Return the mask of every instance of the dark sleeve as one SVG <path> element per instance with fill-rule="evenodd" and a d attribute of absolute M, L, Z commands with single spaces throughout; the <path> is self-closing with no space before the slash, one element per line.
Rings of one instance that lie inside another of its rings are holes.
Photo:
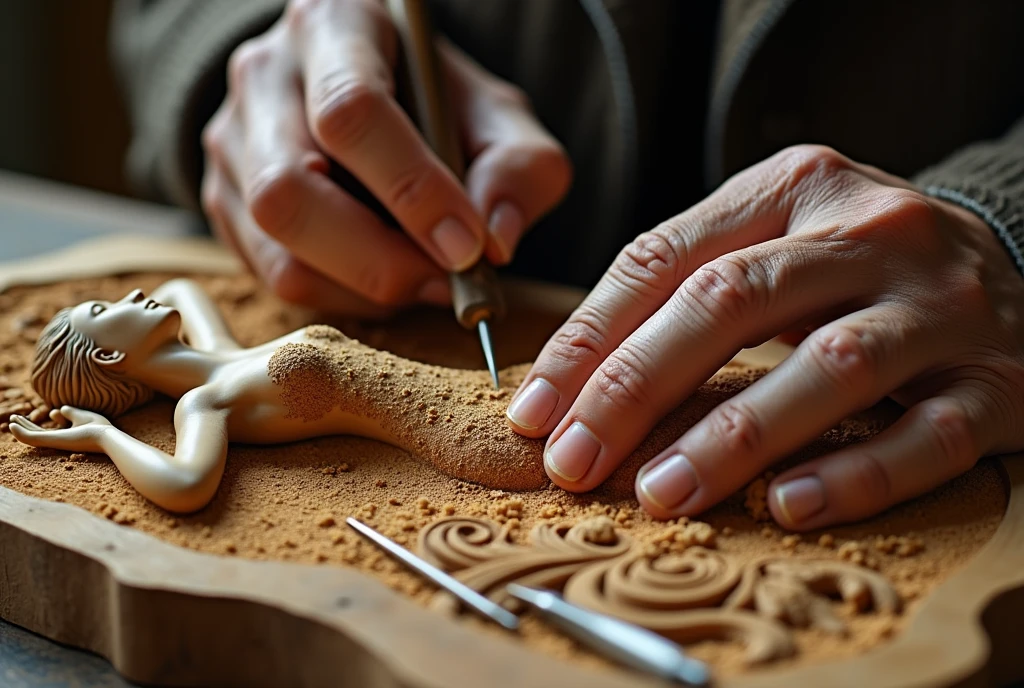
<path fill-rule="evenodd" d="M 940 163 L 919 173 L 912 181 L 925 189 L 927 194 L 953 202 L 979 215 L 1000 238 L 1020 272 L 1024 275 L 1024 119 L 1020 119 L 1002 139 L 976 143 L 962 149 Z"/>
<path fill-rule="evenodd" d="M 112 17 L 111 34 L 111 53 L 130 112 L 133 129 L 127 164 L 128 179 L 143 195 L 198 209 L 198 190 L 203 167 L 199 138 L 202 127 L 223 99 L 226 59 L 239 43 L 266 30 L 280 16 L 285 0 L 117 0 Z"/>

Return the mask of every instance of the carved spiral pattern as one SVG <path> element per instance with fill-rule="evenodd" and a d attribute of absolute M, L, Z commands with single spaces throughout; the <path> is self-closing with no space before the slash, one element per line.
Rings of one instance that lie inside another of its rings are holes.
<path fill-rule="evenodd" d="M 443 519 L 430 525 L 420 533 L 418 544 L 418 552 L 424 559 L 446 571 L 455 571 L 462 570 L 484 561 L 514 553 L 517 549 L 507 541 L 507 533 L 495 523 L 481 519 L 461 518 Z"/>
<path fill-rule="evenodd" d="M 455 518 L 441 520 L 421 532 L 419 550 L 424 557 L 497 602 L 517 611 L 519 605 L 503 591 L 509 582 L 563 590 L 567 601 L 640 625 L 683 644 L 708 640 L 733 640 L 745 644 L 747 663 L 761 663 L 791 655 L 796 650 L 788 626 L 811 626 L 834 633 L 845 633 L 845 623 L 834 613 L 831 598 L 838 597 L 864 611 L 871 607 L 886 614 L 900 612 L 900 596 L 881 574 L 842 561 L 763 558 L 742 565 L 708 548 L 692 547 L 681 553 L 648 558 L 606 517 L 597 517 L 574 524 L 542 524 L 531 530 L 529 546 L 510 544 L 507 532 L 494 523 L 483 519 Z M 433 606 L 453 612 L 458 606 L 453 597 L 439 591 Z"/>
<path fill-rule="evenodd" d="M 739 583 L 741 569 L 717 553 L 696 546 L 682 553 L 653 559 L 637 554 L 589 565 L 570 578 L 565 586 L 564 595 L 568 601 L 642 626 L 682 643 L 711 639 L 741 641 L 746 647 L 746 662 L 761 663 L 792 654 L 794 647 L 789 633 L 777 622 L 743 611 L 725 611 L 714 609 Z"/>

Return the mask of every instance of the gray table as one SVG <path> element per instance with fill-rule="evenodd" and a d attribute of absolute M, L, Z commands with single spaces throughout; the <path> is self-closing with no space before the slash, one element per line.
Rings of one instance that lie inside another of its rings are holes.
<path fill-rule="evenodd" d="M 87 239 L 114 233 L 150 233 L 166 236 L 184 235 L 203 231 L 200 222 L 193 216 L 176 209 L 92 192 L 10 173 L 0 170 L 0 262 L 37 255 Z M 6 688 L 92 688 L 125 687 L 131 685 L 118 676 L 107 661 L 95 655 L 59 645 L 0 620 L 0 684 Z"/>

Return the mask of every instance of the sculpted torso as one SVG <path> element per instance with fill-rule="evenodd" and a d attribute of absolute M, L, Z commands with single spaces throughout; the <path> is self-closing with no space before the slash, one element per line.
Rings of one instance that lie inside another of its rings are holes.
<path fill-rule="evenodd" d="M 395 444 L 456 477 L 510 489 L 536 488 L 545 483 L 540 441 L 523 438 L 509 430 L 504 419 L 504 394 L 484 393 L 489 387 L 488 374 L 437 368 L 371 349 L 326 326 L 313 326 L 252 348 L 242 348 L 231 335 L 216 307 L 195 283 L 180 278 L 160 286 L 149 300 L 138 290 L 117 302 L 90 301 L 58 313 L 40 336 L 31 380 L 37 392 L 73 424 L 69 429 L 43 429 L 20 415 L 12 418 L 11 431 L 18 440 L 36 446 L 108 454 L 126 479 L 147 498 L 169 510 L 184 512 L 200 509 L 213 497 L 222 476 L 229 441 L 263 444 L 288 442 L 332 434 L 354 434 Z M 149 399 L 154 391 L 179 399 L 174 414 L 176 445 L 173 456 L 136 440 L 110 424 L 108 420 Z"/>

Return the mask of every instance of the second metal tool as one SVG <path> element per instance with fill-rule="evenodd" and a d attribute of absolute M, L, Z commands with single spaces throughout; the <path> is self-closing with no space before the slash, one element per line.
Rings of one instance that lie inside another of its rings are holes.
<path fill-rule="evenodd" d="M 388 7 L 402 43 L 404 61 L 418 125 L 426 141 L 460 180 L 464 178 L 465 168 L 458 136 L 450 113 L 432 27 L 426 4 L 423 0 L 388 0 Z M 484 355 L 496 389 L 500 388 L 489 323 L 504 317 L 505 305 L 496 274 L 484 258 L 466 271 L 450 274 L 452 297 L 456 318 L 463 327 L 478 330 Z"/>
<path fill-rule="evenodd" d="M 687 656 L 679 645 L 651 631 L 603 614 L 597 613 L 566 602 L 555 592 L 532 588 L 512 583 L 505 588 L 507 593 L 534 608 L 546 619 L 573 637 L 604 655 L 637 669 L 690 686 L 706 686 L 711 678 L 709 670 L 704 663 Z"/>

